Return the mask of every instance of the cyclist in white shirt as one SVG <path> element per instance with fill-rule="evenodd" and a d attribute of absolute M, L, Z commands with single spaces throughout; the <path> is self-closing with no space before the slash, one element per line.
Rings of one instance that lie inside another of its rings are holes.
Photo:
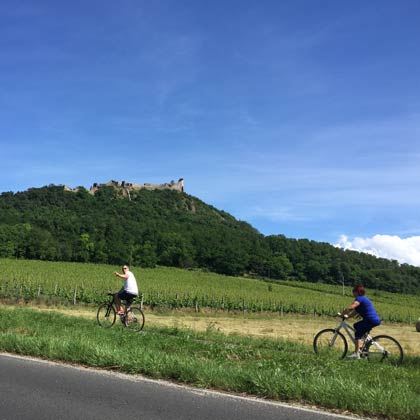
<path fill-rule="evenodd" d="M 121 300 L 125 300 L 127 303 L 127 305 L 130 305 L 135 297 L 138 296 L 138 288 L 136 279 L 133 273 L 129 269 L 129 265 L 122 265 L 123 274 L 116 272 L 114 274 L 116 276 L 124 279 L 124 284 L 122 288 L 119 292 L 114 295 L 114 301 L 116 305 L 118 310 L 117 314 L 124 314 L 123 308 L 121 304 Z"/>

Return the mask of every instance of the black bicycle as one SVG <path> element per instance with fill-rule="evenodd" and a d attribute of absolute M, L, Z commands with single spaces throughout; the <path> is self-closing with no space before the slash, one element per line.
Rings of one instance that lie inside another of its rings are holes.
<path fill-rule="evenodd" d="M 143 329 L 145 321 L 145 317 L 143 312 L 140 307 L 132 307 L 131 305 L 132 301 L 124 302 L 123 300 L 124 314 L 119 315 L 122 324 L 127 328 L 133 331 L 137 332 Z M 99 325 L 104 328 L 110 328 L 115 324 L 117 313 L 115 306 L 113 293 L 106 294 L 111 298 L 106 302 L 100 305 L 97 312 L 97 321 Z"/>

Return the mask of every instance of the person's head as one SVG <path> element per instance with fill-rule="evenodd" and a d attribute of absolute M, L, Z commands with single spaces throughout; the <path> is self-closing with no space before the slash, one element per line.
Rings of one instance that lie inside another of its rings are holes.
<path fill-rule="evenodd" d="M 364 286 L 359 284 L 359 285 L 354 286 L 353 290 L 353 294 L 355 297 L 360 296 L 364 296 L 365 294 L 365 290 Z"/>
<path fill-rule="evenodd" d="M 124 272 L 129 271 L 129 266 L 128 264 L 124 264 L 122 267 L 122 271 Z"/>

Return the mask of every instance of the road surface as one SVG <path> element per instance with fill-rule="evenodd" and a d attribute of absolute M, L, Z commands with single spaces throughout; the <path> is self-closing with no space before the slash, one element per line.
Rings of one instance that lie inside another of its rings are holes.
<path fill-rule="evenodd" d="M 182 420 L 186 419 L 203 420 L 323 420 L 346 419 L 352 418 L 265 401 L 258 399 L 248 398 L 176 385 L 163 381 L 150 380 L 142 377 L 119 374 L 112 372 L 77 367 L 5 354 L 0 354 L 0 420 L 46 420 L 53 419 L 102 420 L 113 419 Z"/>

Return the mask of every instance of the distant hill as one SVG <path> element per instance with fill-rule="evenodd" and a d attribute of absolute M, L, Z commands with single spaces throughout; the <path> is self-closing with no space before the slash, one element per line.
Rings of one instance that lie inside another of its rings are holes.
<path fill-rule="evenodd" d="M 179 190 L 164 189 L 132 188 L 129 195 L 117 182 L 117 186 L 103 184 L 92 193 L 81 187 L 75 190 L 53 185 L 17 193 L 5 192 L 0 195 L 0 257 L 121 264 L 127 262 L 146 267 L 161 265 L 189 268 L 199 268 L 231 275 L 248 275 L 273 279 L 293 279 L 302 281 L 351 284 L 362 282 L 368 287 L 392 291 L 416 293 L 420 291 L 420 268 L 415 267 L 357 252 L 338 249 L 329 244 L 306 240 L 289 239 L 282 235 L 264 236 L 249 224 L 238 220 L 229 214 Z"/>

